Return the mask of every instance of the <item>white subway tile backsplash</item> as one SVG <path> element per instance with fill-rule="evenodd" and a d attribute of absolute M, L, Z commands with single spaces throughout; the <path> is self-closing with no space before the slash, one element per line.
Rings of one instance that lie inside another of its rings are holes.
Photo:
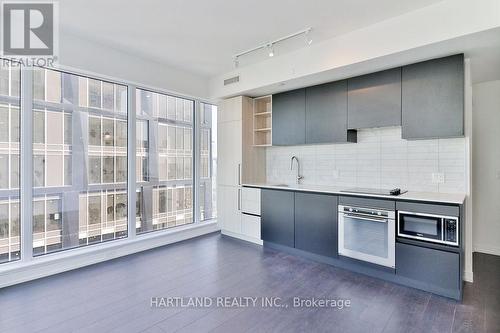
<path fill-rule="evenodd" d="M 271 147 L 266 149 L 266 173 L 267 181 L 273 183 L 295 183 L 296 169 L 290 171 L 290 160 L 293 155 L 297 156 L 301 164 L 302 184 L 325 185 L 352 187 L 390 188 L 397 187 L 405 188 L 409 190 L 418 191 L 451 193 L 456 192 L 465 192 L 466 172 L 465 138 L 408 141 L 401 139 L 401 127 L 383 128 L 358 130 L 358 143 L 354 144 L 319 145 L 284 147 Z M 432 184 L 432 173 L 443 173 L 446 181 L 442 184 Z"/>

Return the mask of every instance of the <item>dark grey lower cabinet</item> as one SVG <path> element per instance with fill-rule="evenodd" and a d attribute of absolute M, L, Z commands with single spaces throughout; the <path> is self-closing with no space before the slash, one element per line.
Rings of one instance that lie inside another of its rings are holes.
<path fill-rule="evenodd" d="M 295 193 L 295 248 L 320 255 L 331 257 L 337 257 L 338 253 L 337 242 L 337 210 L 338 198 L 337 196 L 321 194 Z"/>
<path fill-rule="evenodd" d="M 401 243 L 396 243 L 396 274 L 425 284 L 432 289 L 443 291 L 447 291 L 451 294 L 460 290 L 460 257 L 459 253 L 444 251 L 407 244 Z"/>
<path fill-rule="evenodd" d="M 262 240 L 268 242 L 283 245 L 290 247 L 294 247 L 294 192 L 290 191 L 286 191 L 262 189 L 261 194 L 261 232 Z"/>

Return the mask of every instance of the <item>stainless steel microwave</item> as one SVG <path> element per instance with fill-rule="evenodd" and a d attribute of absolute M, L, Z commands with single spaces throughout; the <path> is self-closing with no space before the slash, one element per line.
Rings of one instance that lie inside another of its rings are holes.
<path fill-rule="evenodd" d="M 459 218 L 457 217 L 428 214 L 402 211 L 398 211 L 397 234 L 400 237 L 450 245 L 455 246 L 459 246 Z"/>

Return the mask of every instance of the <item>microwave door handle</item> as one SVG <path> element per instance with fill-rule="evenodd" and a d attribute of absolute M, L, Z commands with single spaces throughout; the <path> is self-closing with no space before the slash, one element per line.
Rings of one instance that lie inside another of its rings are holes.
<path fill-rule="evenodd" d="M 349 217 L 357 219 L 369 221 L 373 222 L 384 223 L 388 223 L 388 219 L 384 219 L 372 218 L 362 217 L 357 215 L 351 214 L 344 214 L 344 217 Z"/>

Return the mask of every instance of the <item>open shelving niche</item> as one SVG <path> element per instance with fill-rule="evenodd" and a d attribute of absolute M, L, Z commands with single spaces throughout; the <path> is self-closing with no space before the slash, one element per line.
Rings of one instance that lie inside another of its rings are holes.
<path fill-rule="evenodd" d="M 272 144 L 272 95 L 260 97 L 254 99 L 253 118 L 253 147 L 270 147 Z"/>

